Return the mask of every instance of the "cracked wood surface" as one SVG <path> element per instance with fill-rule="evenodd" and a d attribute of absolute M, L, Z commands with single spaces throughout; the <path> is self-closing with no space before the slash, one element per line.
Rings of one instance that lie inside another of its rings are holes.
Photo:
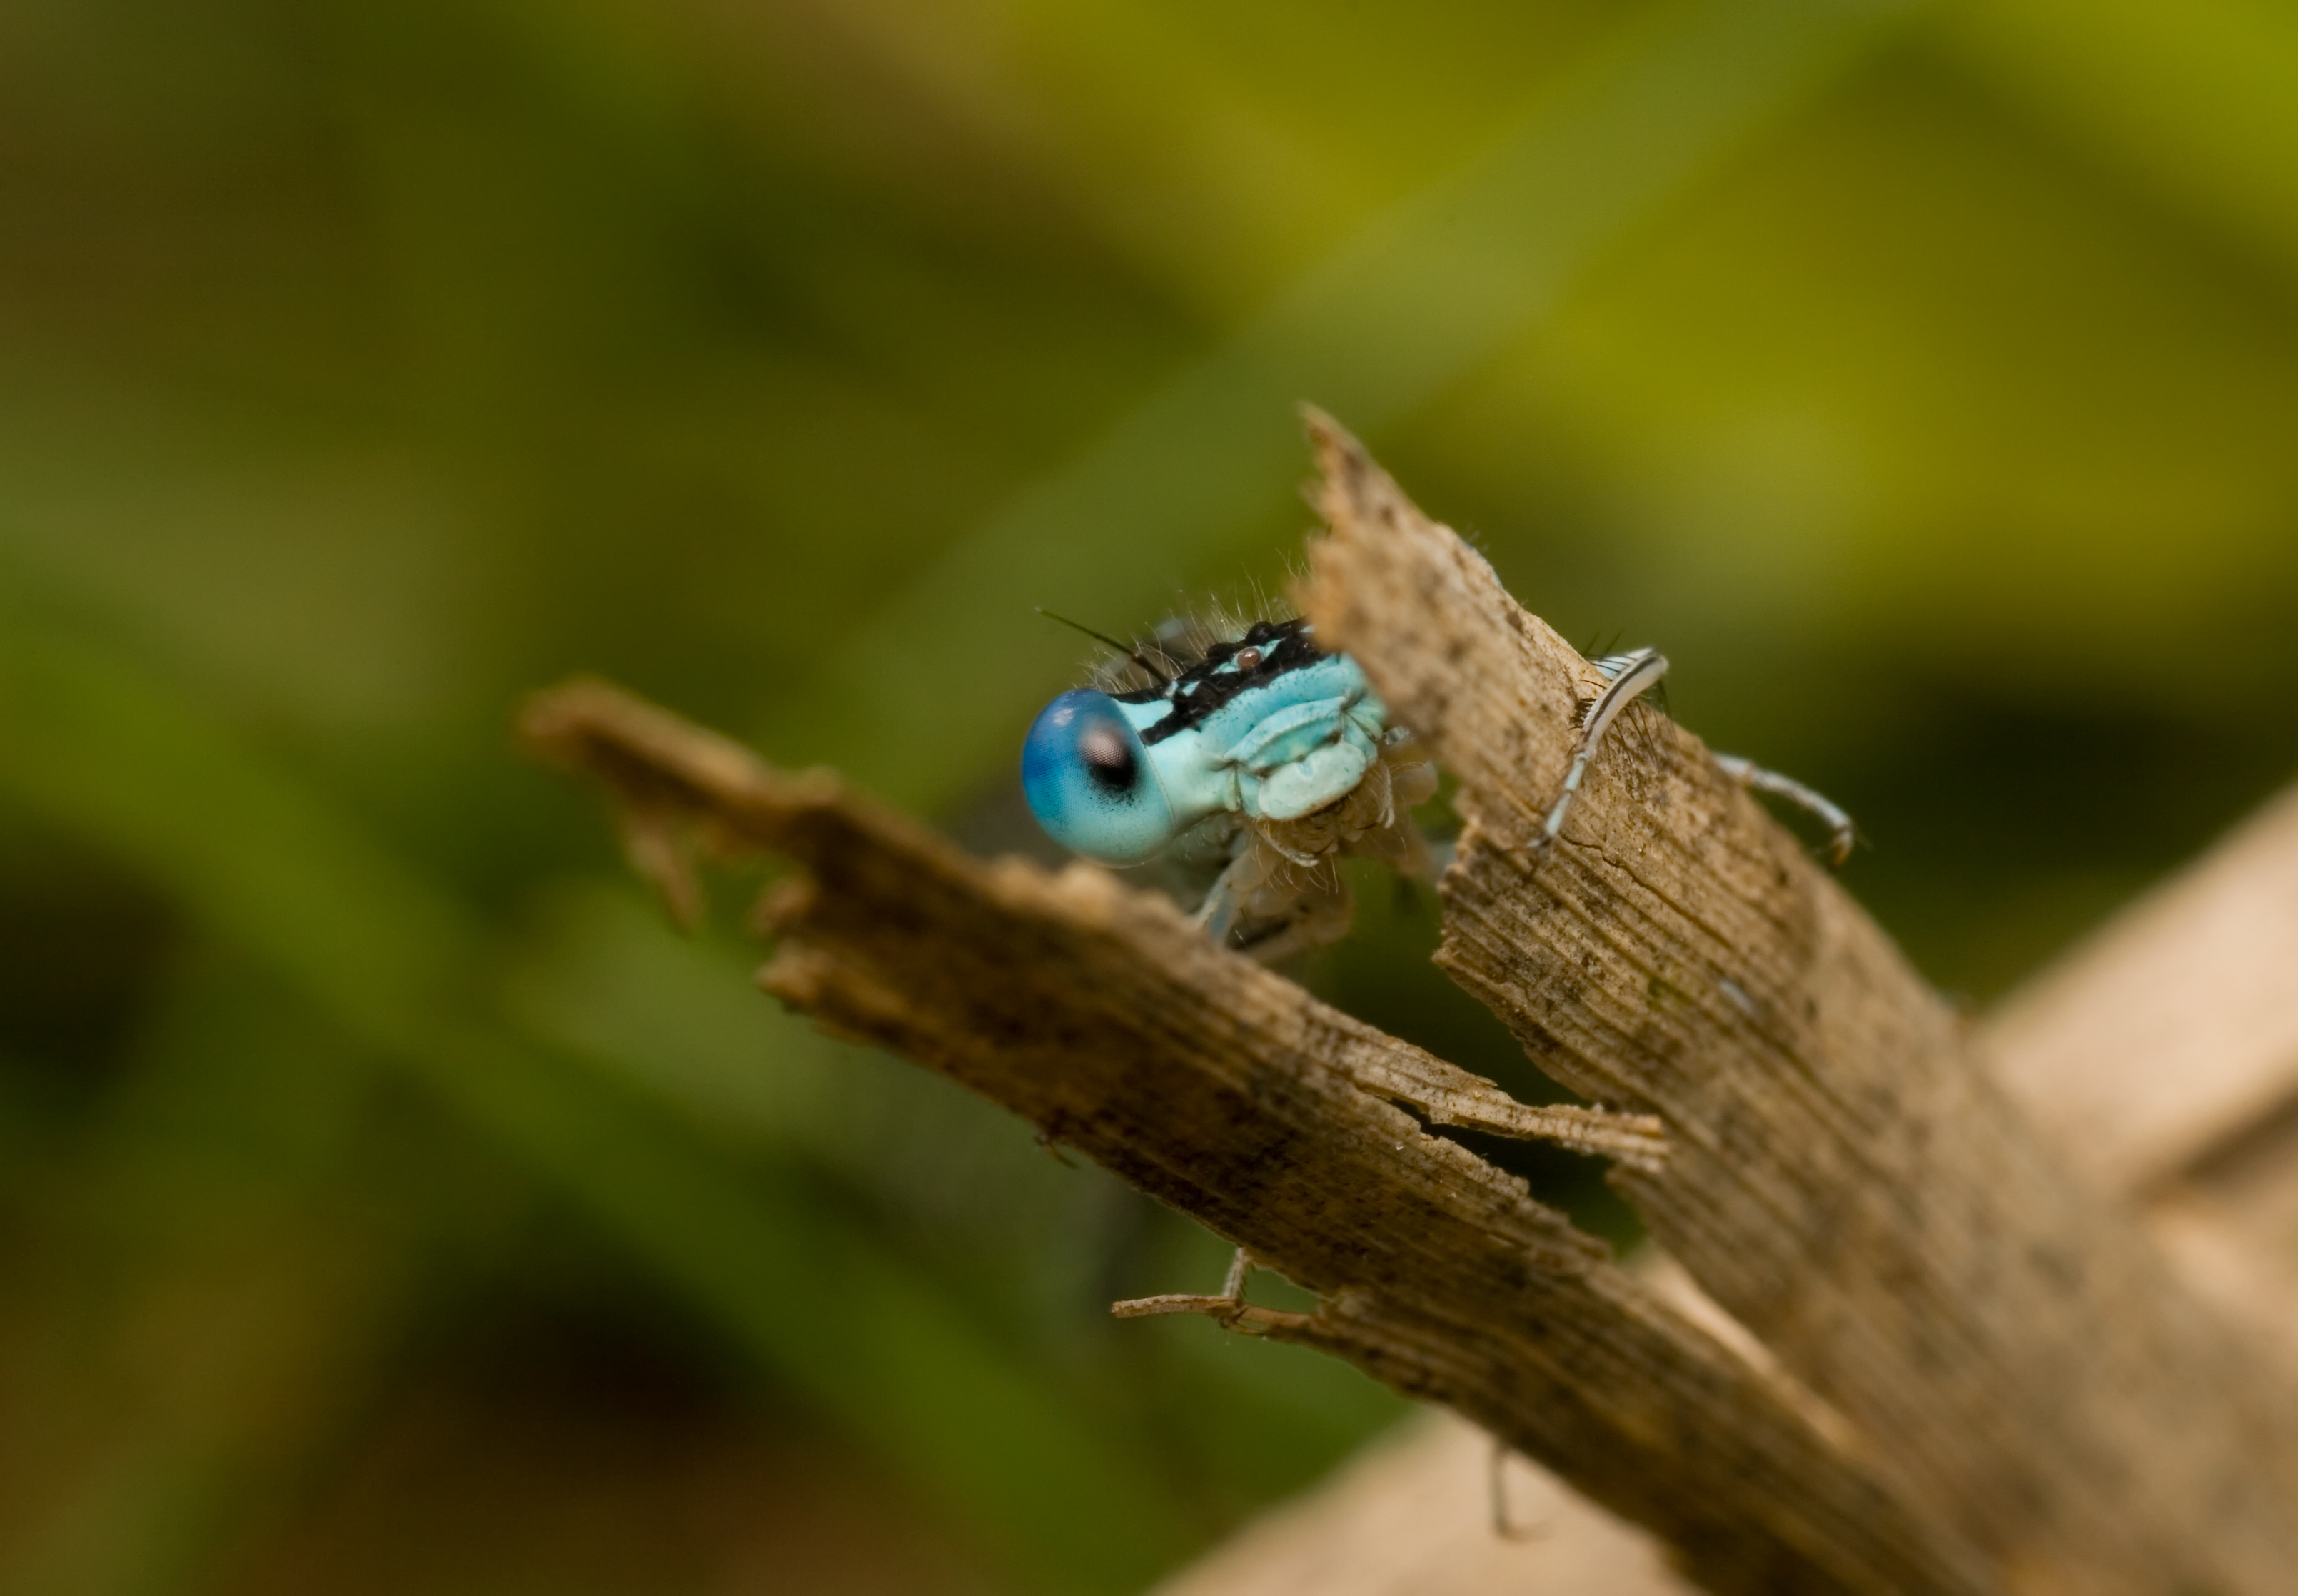
<path fill-rule="evenodd" d="M 1528 848 L 1568 760 L 1578 707 L 1600 683 L 1580 655 L 1506 595 L 1484 559 L 1421 514 L 1340 428 L 1313 417 L 1328 536 L 1315 544 L 1302 604 L 1327 646 L 1347 649 L 1456 779 L 1467 830 L 1445 883 L 1443 964 L 1509 1024 L 1539 1065 L 1589 1097 L 1659 1115 L 1672 1150 L 1664 1169 L 1614 1173 L 1668 1251 L 1792 1373 L 1888 1451 L 1912 1501 L 1988 1550 L 2017 1591 L 2284 1591 L 2298 1584 L 2298 1407 L 2280 1370 L 2194 1301 L 2123 1211 L 2069 1175 L 1976 1058 L 1967 1031 L 1834 883 L 1710 763 L 1698 740 L 1649 710 L 1601 755 L 1559 846 L 1543 856 Z"/>
<path fill-rule="evenodd" d="M 1979 1043 L 2010 1094 L 2071 1163 L 2112 1194 L 2145 1198 L 2145 1220 L 2186 1284 L 2298 1372 L 2298 788 L 2281 793 L 2198 860 L 2141 897 L 2013 994 L 1980 1029 Z M 1528 1492 L 1565 1500 L 1535 1544 L 1498 1540 L 1476 1491 L 1490 1443 L 1468 1425 L 1433 1414 L 1238 1534 L 1160 1588 L 1160 1596 L 1275 1596 L 1313 1590 L 1326 1596 L 1677 1596 L 1689 1588 L 1659 1560 L 1647 1538 L 1583 1504 L 1527 1462 L 1514 1464 Z"/>
<path fill-rule="evenodd" d="M 2078 1168 L 2119 1195 L 2147 1191 L 2145 1220 L 2183 1279 L 2296 1371 L 2298 1365 L 2298 891 L 2271 889 L 2298 881 L 2298 788 L 2281 794 L 2198 861 L 2148 893 L 2015 994 L 1980 1029 L 1980 1042 L 2011 1095 Z M 1648 1538 L 1583 1503 L 1527 1461 L 1512 1464 L 1528 1493 L 1554 1506 L 1547 1533 L 1529 1545 L 1496 1538 L 1476 1490 L 1491 1443 L 1460 1420 L 1431 1414 L 1241 1532 L 1160 1588 L 1160 1596 L 1679 1596 L 1690 1587 L 1664 1566 Z M 2197 926 L 2203 945 L 2225 955 L 2197 960 Z"/>
<path fill-rule="evenodd" d="M 781 776 L 732 744 L 597 683 L 579 683 L 535 701 L 523 723 L 529 743 L 552 758 L 602 777 L 621 798 L 632 856 L 681 901 L 687 834 L 789 856 L 808 872 L 772 893 L 766 914 L 781 941 L 762 983 L 829 1027 L 903 1053 L 997 1101 L 1323 1297 L 1314 1316 L 1255 1314 L 1251 1328 L 1339 1355 L 1402 1392 L 1443 1402 L 1671 1543 L 1691 1575 L 1715 1592 L 1976 1592 L 1996 1588 L 1988 1567 L 1954 1531 L 1909 1507 L 1885 1449 L 1851 1439 L 1804 1393 L 1680 1314 L 1510 1178 L 1409 1114 L 1494 1128 L 1527 1112 L 1486 1082 L 1321 1005 L 1287 980 L 1210 944 L 1169 904 L 1081 864 L 1054 875 L 1016 859 L 983 864 L 817 774 Z M 1613 1138 L 1648 1179 L 1674 1160 L 1646 1119 L 1581 1113 L 1568 1133 Z"/>

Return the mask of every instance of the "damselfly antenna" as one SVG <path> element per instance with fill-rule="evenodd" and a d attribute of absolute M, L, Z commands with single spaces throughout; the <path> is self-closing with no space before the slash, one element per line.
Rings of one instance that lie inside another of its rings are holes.
<path fill-rule="evenodd" d="M 1151 675 L 1161 689 L 1172 680 L 1175 673 L 1156 666 L 1133 648 L 1097 631 L 1041 607 L 1037 607 L 1037 614 L 1069 627 L 1104 645 L 1119 654 L 1130 659 Z"/>

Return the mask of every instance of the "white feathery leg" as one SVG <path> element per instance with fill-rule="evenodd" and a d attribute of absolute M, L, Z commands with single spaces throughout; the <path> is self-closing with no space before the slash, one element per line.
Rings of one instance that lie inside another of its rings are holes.
<path fill-rule="evenodd" d="M 1829 828 L 1831 834 L 1828 853 L 1831 864 L 1840 866 L 1847 860 L 1856 840 L 1857 832 L 1851 818 L 1841 807 L 1806 785 L 1737 756 L 1713 754 L 1713 762 L 1724 774 L 1744 787 L 1786 799 L 1806 811 Z"/>
<path fill-rule="evenodd" d="M 1241 909 L 1236 886 L 1246 863 L 1242 852 L 1225 866 L 1194 914 L 1195 922 L 1215 944 L 1226 945 Z"/>
<path fill-rule="evenodd" d="M 1667 659 L 1652 648 L 1643 648 L 1625 654 L 1608 656 L 1592 663 L 1608 680 L 1605 689 L 1588 708 L 1581 723 L 1580 738 L 1559 794 L 1546 816 L 1542 831 L 1532 845 L 1534 852 L 1542 852 L 1554 843 L 1596 752 L 1614 721 L 1638 696 L 1658 682 L 1669 670 Z"/>

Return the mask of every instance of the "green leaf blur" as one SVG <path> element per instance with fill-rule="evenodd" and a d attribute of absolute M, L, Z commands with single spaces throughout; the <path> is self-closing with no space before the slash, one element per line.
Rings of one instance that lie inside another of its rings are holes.
<path fill-rule="evenodd" d="M 0 12 L 0 1592 L 1137 1591 L 1403 1412 L 1346 1369 L 1188 1322 L 1111 1323 L 1112 1297 L 1212 1286 L 1221 1249 L 941 1081 L 817 1035 L 751 991 L 740 882 L 721 883 L 716 930 L 681 940 L 625 880 L 595 802 L 509 753 L 516 698 L 575 668 L 607 673 L 795 763 L 830 761 L 985 848 L 1037 848 L 1013 787 L 1020 734 L 1079 662 L 1041 605 L 1111 630 L 1282 583 L 1305 525 L 1296 401 L 1328 407 L 1568 636 L 1664 646 L 1683 721 L 1845 801 L 1872 841 L 1845 878 L 1943 988 L 1983 1004 L 2264 798 L 2298 762 L 2298 27 L 2261 0 L 2177 7 L 1833 0 L 1641 3 L 760 0 L 720 4 L 21 0 Z M 1302 973 L 1340 1003 L 1530 1095 L 1548 1092 L 1496 1028 L 1428 967 L 1433 903 L 1365 877 L 1359 933 Z M 1584 1164 L 1495 1149 L 1596 1228 L 1633 1231 Z"/>

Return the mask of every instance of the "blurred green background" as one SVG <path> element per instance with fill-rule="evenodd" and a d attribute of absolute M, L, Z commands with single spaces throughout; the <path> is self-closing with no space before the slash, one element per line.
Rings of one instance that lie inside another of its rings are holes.
<path fill-rule="evenodd" d="M 2256 804 L 2298 766 L 2298 16 L 2264 0 L 1690 3 L 1300 0 L 12 0 L 0 16 L 0 1590 L 11 1593 L 1128 1592 L 1325 1468 L 1403 1408 L 1344 1369 L 1191 1323 L 1111 1323 L 1112 1296 L 1212 1286 L 1221 1249 L 935 1079 L 818 1038 L 752 993 L 740 938 L 674 939 L 623 875 L 595 802 L 508 751 L 516 698 L 574 668 L 603 671 L 794 762 L 829 759 L 985 848 L 1030 846 L 1011 785 L 1018 737 L 1079 653 L 1035 605 L 1122 630 L 1202 595 L 1280 584 L 1307 521 L 1294 401 L 1326 404 L 1567 636 L 1664 644 L 1680 719 L 1845 801 L 1872 840 L 1844 876 L 1942 988 L 1983 1004 Z M 1426 968 L 1431 902 L 1369 890 L 1358 937 L 1304 972 L 1335 1000 L 1532 1095 L 1541 1089 L 1497 1030 Z M 1625 1236 L 1589 1169 L 1530 1159 L 1540 1188 Z"/>

